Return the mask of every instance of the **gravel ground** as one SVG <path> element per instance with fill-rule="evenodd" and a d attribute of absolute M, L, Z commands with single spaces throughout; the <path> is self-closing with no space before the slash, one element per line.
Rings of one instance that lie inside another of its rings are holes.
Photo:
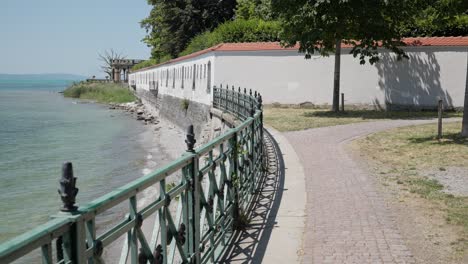
<path fill-rule="evenodd" d="M 448 167 L 446 168 L 438 168 L 423 172 L 423 175 L 429 178 L 434 179 L 444 186 L 444 192 L 458 196 L 468 196 L 468 167 Z"/>

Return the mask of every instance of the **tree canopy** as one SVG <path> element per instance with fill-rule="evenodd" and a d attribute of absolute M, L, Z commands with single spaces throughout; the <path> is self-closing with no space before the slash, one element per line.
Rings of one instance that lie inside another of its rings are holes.
<path fill-rule="evenodd" d="M 273 14 L 271 6 L 271 0 L 237 0 L 236 18 L 241 19 L 247 20 L 252 19 L 259 19 L 268 21 L 276 19 L 276 16 Z"/>
<path fill-rule="evenodd" d="M 153 49 L 151 55 L 157 62 L 167 57 L 172 58 L 177 57 L 180 52 L 185 49 L 190 40 L 195 36 L 208 30 L 212 30 L 220 24 L 233 18 L 236 4 L 236 0 L 148 0 L 148 3 L 153 6 L 149 16 L 141 21 L 141 26 L 147 30 L 147 36 L 142 40 Z"/>
<path fill-rule="evenodd" d="M 335 51 L 336 40 L 340 40 L 353 46 L 351 52 L 355 57 L 359 56 L 360 63 L 364 64 L 367 60 L 372 64 L 378 60 L 377 48 L 381 46 L 395 52 L 399 58 L 406 56 L 401 48 L 403 33 L 401 29 L 413 18 L 416 3 L 412 0 L 317 0 L 313 1 L 295 0 L 272 0 L 273 10 L 279 14 L 284 29 L 281 37 L 286 45 L 300 44 L 300 51 L 305 53 L 307 58 L 316 52 L 325 56 Z"/>
<path fill-rule="evenodd" d="M 414 0 L 419 10 L 414 13 L 414 22 L 405 26 L 404 31 L 405 36 L 451 36 L 468 35 L 468 1 L 464 0 Z"/>
<path fill-rule="evenodd" d="M 214 30 L 221 25 L 234 20 L 273 21 L 282 20 L 285 24 L 283 37 L 286 43 L 297 41 L 306 43 L 300 47 L 307 55 L 317 51 L 323 54 L 329 53 L 334 42 L 330 42 L 330 28 L 337 28 L 335 33 L 343 35 L 343 40 L 358 39 L 364 39 L 368 42 L 359 42 L 360 46 L 353 51 L 365 56 L 360 58 L 361 63 L 367 58 L 371 63 L 376 61 L 375 53 L 376 41 L 382 39 L 382 45 L 397 52 L 398 40 L 390 37 L 468 35 L 468 1 L 464 0 L 320 0 L 201 0 L 148 0 L 149 4 L 153 6 L 149 16 L 141 21 L 141 26 L 147 30 L 147 35 L 143 40 L 152 50 L 151 56 L 154 61 L 159 62 L 179 56 L 185 50 L 195 50 L 187 45 L 191 42 L 200 42 L 200 35 L 207 37 Z M 307 45 L 311 41 L 301 41 L 307 39 L 317 39 L 324 36 L 319 49 L 314 49 L 315 46 Z M 232 42 L 246 41 L 243 35 Z M 202 42 L 209 43 L 206 39 Z M 238 26 L 230 26 L 234 29 Z"/>

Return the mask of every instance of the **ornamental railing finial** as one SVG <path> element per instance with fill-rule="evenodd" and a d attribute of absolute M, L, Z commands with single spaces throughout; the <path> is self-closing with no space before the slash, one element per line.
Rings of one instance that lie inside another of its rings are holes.
<path fill-rule="evenodd" d="M 77 210 L 77 206 L 75 206 L 75 200 L 79 189 L 76 186 L 76 179 L 73 175 L 73 168 L 71 162 L 65 162 L 62 167 L 62 176 L 60 180 L 60 188 L 57 190 L 60 196 L 63 204 L 63 206 L 60 210 L 64 212 L 73 212 Z"/>
<path fill-rule="evenodd" d="M 194 152 L 194 146 L 196 142 L 196 141 L 194 133 L 194 129 L 193 125 L 189 125 L 187 131 L 186 138 L 185 142 L 187 146 L 187 152 Z"/>

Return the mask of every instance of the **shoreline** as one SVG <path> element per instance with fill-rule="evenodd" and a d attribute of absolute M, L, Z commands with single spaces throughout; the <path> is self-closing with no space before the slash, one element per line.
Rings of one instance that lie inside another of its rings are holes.
<path fill-rule="evenodd" d="M 105 104 L 109 109 L 114 110 L 127 112 L 131 118 L 141 121 L 145 131 L 139 135 L 138 144 L 142 146 L 144 150 L 146 159 L 140 171 L 141 177 L 150 173 L 155 170 L 168 164 L 185 153 L 186 146 L 184 141 L 185 133 L 178 127 L 165 118 L 158 116 L 158 113 L 152 111 L 146 107 L 140 102 L 133 102 L 121 104 Z M 113 263 L 119 262 L 126 235 L 119 238 L 105 249 L 102 256 L 107 261 Z M 159 185 L 155 184 L 142 191 L 137 197 L 137 206 L 139 210 L 146 206 L 157 198 L 159 194 Z M 109 222 L 98 226 L 98 229 L 104 230 L 116 224 L 117 221 L 124 218 L 128 211 L 127 207 L 119 207 L 119 205 L 115 207 L 115 217 L 116 221 Z M 152 240 L 150 236 L 155 222 L 155 215 L 151 215 L 143 224 L 142 228 L 148 242 Z M 181 176 L 178 172 L 167 178 L 167 183 L 178 182 Z M 176 208 L 174 202 L 169 209 L 173 214 Z"/>

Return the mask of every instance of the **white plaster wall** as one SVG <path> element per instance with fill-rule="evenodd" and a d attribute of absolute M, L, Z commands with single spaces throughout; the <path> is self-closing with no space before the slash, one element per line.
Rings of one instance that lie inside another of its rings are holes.
<path fill-rule="evenodd" d="M 202 66 L 202 75 L 196 78 L 195 90 L 192 90 L 192 68 L 188 76 L 184 74 L 184 89 L 181 88 L 182 81 L 180 71 L 182 66 L 189 69 L 195 65 L 205 65 L 211 62 L 211 86 L 220 84 L 256 90 L 262 94 L 265 103 L 300 103 L 309 101 L 315 104 L 330 104 L 332 99 L 334 56 L 326 57 L 314 56 L 309 60 L 304 60 L 304 55 L 294 51 L 274 51 L 234 52 L 212 52 L 189 59 L 130 74 L 130 85 L 134 81 L 138 89 L 150 89 L 149 83 L 154 80 L 158 81 L 159 93 L 187 99 L 206 104 L 212 104 L 212 89 L 207 91 L 208 76 L 206 77 Z M 411 47 L 406 49 L 409 60 L 397 61 L 395 55 L 386 51 L 381 51 L 381 61 L 373 65 L 360 65 L 358 60 L 348 53 L 349 49 L 343 49 L 341 72 L 341 90 L 345 95 L 345 104 L 372 104 L 384 107 L 388 104 L 399 105 L 435 106 L 439 98 L 443 99 L 447 106 L 459 107 L 463 106 L 465 84 L 466 80 L 468 47 Z M 173 81 L 172 77 L 173 69 L 179 70 L 175 82 L 175 88 L 172 87 Z M 166 87 L 166 70 L 169 70 L 169 81 Z"/>
<path fill-rule="evenodd" d="M 348 53 L 349 49 L 343 49 L 341 72 L 341 90 L 345 95 L 346 104 L 378 104 L 384 107 L 386 103 L 397 104 L 412 104 L 420 106 L 431 106 L 437 103 L 438 98 L 442 98 L 447 105 L 458 107 L 463 105 L 464 87 L 466 79 L 467 55 L 468 47 L 419 47 L 405 49 L 411 60 L 397 61 L 394 55 L 385 51 L 381 52 L 382 60 L 374 65 L 360 65 L 358 60 Z M 298 103 L 309 101 L 318 104 L 330 104 L 332 100 L 334 61 L 334 56 L 326 57 L 314 56 L 309 60 L 305 60 L 303 55 L 293 51 L 258 51 L 254 52 L 216 52 L 216 66 L 215 85 L 227 84 L 255 89 L 261 93 L 265 103 L 279 102 L 284 103 Z"/>
<path fill-rule="evenodd" d="M 137 89 L 142 89 L 146 90 L 157 89 L 151 85 L 155 81 L 159 94 L 170 95 L 175 97 L 188 99 L 194 101 L 205 104 L 211 104 L 212 98 L 212 87 L 208 88 L 209 79 L 211 78 L 211 86 L 213 86 L 214 72 L 214 54 L 207 53 L 194 58 L 168 64 L 146 70 L 139 71 L 129 74 L 129 84 L 135 84 Z M 195 90 L 193 86 L 194 67 L 196 67 L 195 76 Z M 211 76 L 208 76 L 208 64 L 211 64 Z"/>

